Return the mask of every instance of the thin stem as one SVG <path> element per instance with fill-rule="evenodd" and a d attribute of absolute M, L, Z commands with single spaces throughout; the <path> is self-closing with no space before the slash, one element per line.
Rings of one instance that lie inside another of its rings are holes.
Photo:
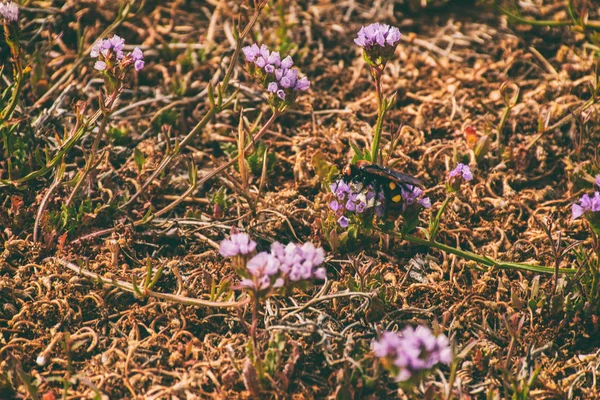
<path fill-rule="evenodd" d="M 14 64 L 19 65 L 15 68 L 17 69 L 16 80 L 16 85 L 12 94 L 12 96 L 9 104 L 0 117 L 0 121 L 2 124 L 11 117 L 15 109 L 18 102 L 19 96 L 20 98 L 20 93 L 23 87 L 23 71 L 19 61 Z"/>
<path fill-rule="evenodd" d="M 15 71 L 15 78 L 16 84 L 9 103 L 0 116 L 0 123 L 3 125 L 5 121 L 11 117 L 20 97 L 20 93 L 23 87 L 24 79 L 24 72 L 20 57 L 20 50 L 18 40 L 17 31 L 14 32 L 14 38 L 11 34 L 11 26 L 7 23 L 4 27 L 6 41 L 10 48 L 11 55 L 13 59 Z"/>
<path fill-rule="evenodd" d="M 430 241 L 433 241 L 438 233 L 440 221 L 452 197 L 451 196 L 447 196 L 443 203 L 441 207 L 438 211 L 435 218 L 430 225 L 430 231 L 429 238 L 430 236 Z"/>
<path fill-rule="evenodd" d="M 253 349 L 255 361 L 255 365 L 261 362 L 261 358 L 260 351 L 258 347 L 258 343 L 256 335 L 257 331 L 258 323 L 258 308 L 259 304 L 258 295 L 257 291 L 255 291 L 253 296 L 252 303 L 252 323 L 250 327 L 250 335 L 252 342 Z M 262 367 L 258 370 L 262 373 Z"/>
<path fill-rule="evenodd" d="M 48 202 L 52 194 L 56 188 L 60 185 L 64 172 L 64 164 L 57 169 L 54 181 L 48 189 L 41 202 L 36 217 L 34 225 L 33 238 L 33 242 L 36 243 L 38 242 L 38 237 L 39 225 L 42 218 L 43 213 Z"/>
<path fill-rule="evenodd" d="M 552 274 L 557 273 L 554 267 L 532 265 L 528 264 L 507 262 L 497 261 L 486 256 L 482 256 L 475 253 L 457 248 L 435 241 L 436 240 L 431 241 L 407 234 L 403 234 L 395 232 L 391 232 L 391 234 L 414 244 L 431 247 L 449 253 L 457 255 L 465 259 L 473 261 L 489 267 L 512 270 L 522 270 L 539 273 Z M 559 269 L 558 272 L 568 275 L 573 275 L 576 273 L 576 269 Z"/>
<path fill-rule="evenodd" d="M 378 105 L 378 115 L 374 135 L 372 146 L 371 154 L 371 158 L 373 163 L 377 163 L 381 135 L 383 126 L 383 122 L 384 116 L 386 111 L 384 106 L 382 90 L 381 79 L 381 72 L 378 70 L 373 73 L 375 81 L 376 92 Z"/>
<path fill-rule="evenodd" d="M 103 114 L 103 118 L 97 133 L 87 161 L 81 176 L 77 182 L 65 204 L 67 208 L 70 206 L 85 179 L 94 168 L 94 162 L 96 154 L 98 150 L 99 144 L 103 136 L 111 116 L 113 107 L 120 93 L 120 89 L 119 89 L 109 97 L 105 107 L 106 111 Z"/>
<path fill-rule="evenodd" d="M 211 301 L 165 293 L 155 292 L 150 290 L 146 290 L 143 295 L 154 297 L 159 299 L 181 304 L 202 307 L 231 308 L 244 306 L 249 303 L 249 298 L 245 297 L 238 301 L 230 302 L 223 302 Z M 135 293 L 133 285 L 127 282 L 115 279 L 109 279 L 99 274 L 87 270 L 65 260 L 55 257 L 51 257 L 44 260 L 46 262 L 50 261 L 55 262 L 66 268 L 91 279 L 116 287 L 131 293 Z"/>

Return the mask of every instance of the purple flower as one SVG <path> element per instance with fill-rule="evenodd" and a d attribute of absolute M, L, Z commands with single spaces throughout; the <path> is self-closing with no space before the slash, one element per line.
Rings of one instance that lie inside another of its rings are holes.
<path fill-rule="evenodd" d="M 261 252 L 256 255 L 251 259 L 248 262 L 246 266 L 248 270 L 253 276 L 257 276 L 266 275 L 271 276 L 277 274 L 279 271 L 279 262 L 276 257 L 269 253 L 265 252 Z"/>
<path fill-rule="evenodd" d="M 449 192 L 460 191 L 461 183 L 470 181 L 474 178 L 469 166 L 462 163 L 458 163 L 456 167 L 448 173 L 447 186 Z"/>
<path fill-rule="evenodd" d="M 365 27 L 361 27 L 356 38 L 353 40 L 357 45 L 367 50 L 376 45 L 383 47 L 388 46 L 395 47 L 400 39 L 401 34 L 398 28 L 384 24 L 374 23 Z"/>
<path fill-rule="evenodd" d="M 97 71 L 102 71 L 106 70 L 107 66 L 107 65 L 105 62 L 101 61 L 96 61 L 94 65 L 94 69 L 99 70 Z"/>
<path fill-rule="evenodd" d="M 242 49 L 243 52 L 246 58 L 247 63 L 248 62 L 254 62 L 256 58 L 260 53 L 260 50 L 257 44 L 253 44 L 252 46 L 247 46 L 243 48 Z"/>
<path fill-rule="evenodd" d="M 358 213 L 363 213 L 366 207 L 366 203 L 361 201 L 357 203 L 355 207 L 355 211 Z"/>
<path fill-rule="evenodd" d="M 93 44 L 90 54 L 90 56 L 93 58 L 97 58 L 101 52 L 102 50 L 103 41 L 99 41 Z"/>
<path fill-rule="evenodd" d="M 572 204 L 572 219 L 577 219 L 586 213 L 593 213 L 600 212 L 600 192 L 595 192 L 593 196 L 585 194 L 581 197 L 578 204 Z"/>
<path fill-rule="evenodd" d="M 345 211 L 357 213 L 362 213 L 369 209 L 375 208 L 376 213 L 378 206 L 381 210 L 383 206 L 383 192 L 376 201 L 375 196 L 375 191 L 371 185 L 365 187 L 362 183 L 356 182 L 347 183 L 342 178 L 330 184 L 330 188 L 336 199 L 329 203 L 330 209 L 338 214 L 338 223 L 344 228 L 348 226 L 349 220 L 346 218 L 339 218 Z"/>
<path fill-rule="evenodd" d="M 278 67 L 281 65 L 281 61 L 280 54 L 279 52 L 272 52 L 267 59 L 267 63 L 276 67 Z"/>
<path fill-rule="evenodd" d="M 305 91 L 309 89 L 310 87 L 310 81 L 305 77 L 302 78 L 296 81 L 296 85 L 294 86 L 294 90 L 299 91 Z"/>
<path fill-rule="evenodd" d="M 419 200 L 419 204 L 424 208 L 428 209 L 432 207 L 431 202 L 429 198 L 427 197 L 426 197 Z"/>
<path fill-rule="evenodd" d="M 140 71 L 144 66 L 145 64 L 143 60 L 144 56 L 143 53 L 139 47 L 135 47 L 132 53 L 131 52 L 131 56 L 134 61 L 134 67 L 136 71 Z"/>
<path fill-rule="evenodd" d="M 146 63 L 142 60 L 138 60 L 134 62 L 134 67 L 136 71 L 139 71 L 144 68 L 145 64 Z"/>
<path fill-rule="evenodd" d="M 280 99 L 284 101 L 293 101 L 294 97 L 290 98 L 291 92 L 304 91 L 310 87 L 310 81 L 305 77 L 298 79 L 299 72 L 295 69 L 292 69 L 293 61 L 291 57 L 287 56 L 283 59 L 279 52 L 270 52 L 264 44 L 259 48 L 257 44 L 253 44 L 242 49 L 247 61 L 254 64 L 258 69 L 265 72 L 255 72 L 257 79 L 270 81 L 267 88 L 269 92 L 273 93 Z"/>
<path fill-rule="evenodd" d="M 333 211 L 335 212 L 339 210 L 340 208 L 340 206 L 337 200 L 334 200 L 329 203 L 329 208 Z"/>
<path fill-rule="evenodd" d="M 288 55 L 288 56 L 284 58 L 281 62 L 280 67 L 283 69 L 288 69 L 292 67 L 293 66 L 293 62 L 292 58 Z"/>
<path fill-rule="evenodd" d="M 313 243 L 307 242 L 302 245 L 291 243 L 284 247 L 281 243 L 276 242 L 271 245 L 271 253 L 279 262 L 279 270 L 284 277 L 288 277 L 290 281 L 294 281 L 314 279 L 323 279 L 325 270 L 317 267 L 324 262 L 324 249 L 315 247 Z"/>
<path fill-rule="evenodd" d="M 455 169 L 452 170 L 448 175 L 449 178 L 456 177 L 461 177 L 466 181 L 470 181 L 473 179 L 473 175 L 469 167 L 469 166 L 466 165 L 462 163 L 458 163 Z"/>
<path fill-rule="evenodd" d="M 246 267 L 252 278 L 241 279 L 243 280 L 239 283 L 243 286 L 253 288 L 257 290 L 263 290 L 267 289 L 271 286 L 275 287 L 279 287 L 283 285 L 283 280 L 275 277 L 279 272 L 279 261 L 271 254 L 266 252 L 262 252 L 257 254 L 247 262 Z"/>
<path fill-rule="evenodd" d="M 258 56 L 255 61 L 255 65 L 260 68 L 264 68 L 267 63 L 265 58 L 261 56 Z"/>
<path fill-rule="evenodd" d="M 393 332 L 385 331 L 382 335 L 380 339 L 372 342 L 371 347 L 374 354 L 379 358 L 396 357 L 398 350 L 402 344 L 400 336 Z"/>
<path fill-rule="evenodd" d="M 18 22 L 19 9 L 16 3 L 12 2 L 6 3 L 0 1 L 0 15 L 5 19 L 6 23 Z"/>
<path fill-rule="evenodd" d="M 430 329 L 424 326 L 420 326 L 415 329 L 408 327 L 403 330 L 400 335 L 390 332 L 385 332 L 379 340 L 372 343 L 372 350 L 376 357 L 389 360 L 390 364 L 390 370 L 395 376 L 396 381 L 403 382 L 410 380 L 412 378 L 417 378 L 424 372 L 428 371 L 438 364 L 450 364 L 452 361 L 452 352 L 450 343 L 446 336 L 442 334 L 435 336 Z"/>
<path fill-rule="evenodd" d="M 410 188 L 402 187 L 401 190 L 401 195 L 404 202 L 403 206 L 403 210 L 405 210 L 411 206 L 415 204 L 419 204 L 421 206 L 425 208 L 431 208 L 431 201 L 428 197 L 423 198 L 423 190 L 420 188 L 415 186 Z"/>
<path fill-rule="evenodd" d="M 339 200 L 343 200 L 345 198 L 346 194 L 350 192 L 350 187 L 346 182 L 342 180 L 339 180 L 329 185 L 331 190 Z"/>
<path fill-rule="evenodd" d="M 111 38 L 98 41 L 94 43 L 90 52 L 90 56 L 93 58 L 97 58 L 100 56 L 104 57 L 104 60 L 100 60 L 96 62 L 94 68 L 101 71 L 106 70 L 107 66 L 106 60 L 109 60 L 113 53 L 117 62 L 123 61 L 124 57 L 123 49 L 124 51 L 125 40 L 117 35 L 115 35 Z M 133 60 L 133 65 L 136 71 L 139 71 L 144 68 L 145 63 L 143 59 L 144 58 L 142 50 L 137 47 L 135 47 L 132 53 L 130 53 L 131 60 Z"/>
<path fill-rule="evenodd" d="M 314 273 L 314 277 L 319 280 L 325 280 L 326 278 L 326 269 L 323 267 L 319 267 L 321 268 L 316 269 Z"/>
<path fill-rule="evenodd" d="M 356 205 L 352 200 L 353 199 L 348 199 L 348 200 L 345 205 L 346 210 L 353 212 L 355 211 Z"/>
<path fill-rule="evenodd" d="M 343 228 L 347 228 L 349 225 L 349 219 L 345 216 L 342 215 L 337 221 L 339 225 Z"/>
<path fill-rule="evenodd" d="M 280 85 L 284 87 L 285 88 L 293 88 L 296 84 L 298 74 L 298 70 L 294 69 L 288 69 L 282 76 L 281 80 L 280 81 Z"/>
<path fill-rule="evenodd" d="M 254 252 L 256 248 L 256 242 L 252 241 L 248 235 L 244 233 L 239 233 L 231 235 L 230 239 L 226 239 L 221 242 L 219 250 L 220 254 L 224 257 L 232 257 L 240 255 L 246 255 Z"/>
<path fill-rule="evenodd" d="M 108 39 L 108 40 L 110 44 L 110 48 L 116 53 L 122 51 L 123 51 L 125 42 L 125 40 L 117 35 L 114 35 L 112 38 Z"/>

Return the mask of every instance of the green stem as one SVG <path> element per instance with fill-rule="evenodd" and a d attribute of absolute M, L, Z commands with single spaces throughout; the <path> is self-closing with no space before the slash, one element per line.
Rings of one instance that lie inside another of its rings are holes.
<path fill-rule="evenodd" d="M 555 267 L 541 266 L 528 264 L 498 261 L 485 256 L 478 255 L 478 254 L 457 248 L 435 241 L 431 241 L 407 234 L 392 232 L 391 234 L 414 244 L 431 247 L 448 253 L 457 255 L 463 258 L 489 267 L 512 270 L 522 270 L 539 273 L 551 274 L 555 274 Z M 576 269 L 559 269 L 559 272 L 567 275 L 573 275 L 576 273 Z"/>
<path fill-rule="evenodd" d="M 101 112 L 103 109 L 103 117 L 91 149 L 90 154 L 80 178 L 78 180 L 66 203 L 66 207 L 70 206 L 75 197 L 82 185 L 86 177 L 91 173 L 95 166 L 94 165 L 95 157 L 101 140 L 108 125 L 109 120 L 112 113 L 114 104 L 120 93 L 121 89 L 114 92 L 109 98 L 104 107 L 100 108 Z"/>
<path fill-rule="evenodd" d="M 20 57 L 20 50 L 16 31 L 11 35 L 11 26 L 7 23 L 4 27 L 6 41 L 9 46 L 15 69 L 15 87 L 12 94 L 10 102 L 0 115 L 0 125 L 4 125 L 4 122 L 10 118 L 15 109 L 19 99 L 21 90 L 22 90 L 24 81 L 24 72 Z"/>
<path fill-rule="evenodd" d="M 21 66 L 19 62 L 17 62 L 18 66 L 17 65 L 16 85 L 14 90 L 9 104 L 4 110 L 4 111 L 0 117 L 0 121 L 2 124 L 11 117 L 15 109 L 18 102 L 19 96 L 20 98 L 20 93 L 23 87 L 23 71 Z"/>
<path fill-rule="evenodd" d="M 371 161 L 376 164 L 378 156 L 380 140 L 383 126 L 383 122 L 384 116 L 386 111 L 384 106 L 382 90 L 381 83 L 381 73 L 375 72 L 374 71 L 373 75 L 375 79 L 376 92 L 377 96 L 378 108 L 378 115 L 374 135 L 373 144 L 372 142 Z"/>
<path fill-rule="evenodd" d="M 439 229 L 439 225 L 441 218 L 445 212 L 446 209 L 452 197 L 451 196 L 447 196 L 443 203 L 441 207 L 438 211 L 435 218 L 430 225 L 430 239 L 432 242 L 435 238 Z"/>
<path fill-rule="evenodd" d="M 148 289 L 144 295 L 184 305 L 189 305 L 199 307 L 232 308 L 242 307 L 249 303 L 250 299 L 246 296 L 237 301 L 223 302 L 206 300 L 167 293 L 155 292 Z M 98 282 L 102 283 L 109 286 L 113 286 L 125 291 L 132 293 L 136 293 L 132 284 L 124 281 L 118 280 L 114 278 L 107 278 L 102 275 L 85 269 L 68 261 L 54 257 L 48 257 L 43 262 L 54 262 L 76 273 Z"/>

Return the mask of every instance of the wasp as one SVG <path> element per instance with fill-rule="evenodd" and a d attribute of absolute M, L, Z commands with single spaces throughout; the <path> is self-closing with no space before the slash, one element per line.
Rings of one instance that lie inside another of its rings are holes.
<path fill-rule="evenodd" d="M 392 210 L 398 208 L 402 203 L 403 198 L 402 195 L 403 190 L 411 192 L 415 187 L 423 188 L 422 181 L 408 174 L 374 163 L 362 159 L 354 164 L 349 164 L 343 169 L 342 174 L 347 181 L 354 182 L 360 182 L 364 185 L 371 185 L 378 193 L 382 190 L 385 200 L 386 210 Z"/>

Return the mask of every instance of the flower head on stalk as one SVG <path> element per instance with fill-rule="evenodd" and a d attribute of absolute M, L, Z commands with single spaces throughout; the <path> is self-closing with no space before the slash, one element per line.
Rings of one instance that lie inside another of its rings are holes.
<path fill-rule="evenodd" d="M 579 199 L 578 203 L 572 204 L 572 219 L 574 220 L 583 216 L 588 220 L 593 231 L 600 236 L 600 192 L 596 191 L 593 195 L 585 194 Z"/>
<path fill-rule="evenodd" d="M 244 267 L 250 258 L 256 254 L 256 242 L 250 239 L 250 237 L 245 233 L 234 233 L 227 239 L 221 241 L 219 248 L 219 253 L 224 257 L 231 257 L 236 268 L 240 268 Z"/>
<path fill-rule="evenodd" d="M 293 60 L 289 55 L 282 58 L 279 52 L 271 52 L 264 44 L 259 47 L 256 43 L 252 45 L 241 48 L 246 60 L 249 73 L 263 84 L 267 90 L 271 104 L 278 109 L 283 109 L 292 104 L 299 92 L 308 90 L 310 86 L 310 81 L 305 77 L 299 78 L 299 70 L 292 68 Z"/>
<path fill-rule="evenodd" d="M 115 35 L 111 38 L 97 41 L 91 48 L 90 57 L 98 59 L 95 63 L 94 68 L 99 71 L 110 73 L 115 76 L 122 77 L 123 73 L 128 67 L 133 66 L 136 71 L 140 71 L 144 67 L 143 52 L 137 47 L 130 53 L 126 55 L 124 53 L 125 40 L 117 35 Z"/>
<path fill-rule="evenodd" d="M 415 384 L 434 367 L 439 364 L 450 364 L 452 360 L 452 352 L 449 340 L 443 334 L 435 335 L 426 326 L 419 326 L 416 328 L 408 327 L 403 330 L 400 335 L 392 332 L 384 332 L 380 339 L 372 342 L 372 350 L 375 356 L 379 358 L 383 365 L 394 375 L 397 382 L 408 384 Z"/>
<path fill-rule="evenodd" d="M 18 23 L 19 9 L 16 3 L 12 2 L 3 2 L 0 0 L 0 15 L 4 20 L 4 24 Z"/>
<path fill-rule="evenodd" d="M 250 254 L 254 252 L 257 244 L 245 233 L 237 233 L 231 235 L 229 239 L 225 239 L 220 243 L 219 252 L 223 257 L 232 257 L 242 255 L 246 255 Z"/>
<path fill-rule="evenodd" d="M 402 35 L 397 28 L 389 25 L 376 23 L 361 27 L 354 41 L 357 45 L 363 48 L 363 54 L 365 59 L 370 66 L 382 69 L 385 65 L 393 56 L 396 47 Z"/>
<path fill-rule="evenodd" d="M 241 287 L 251 290 L 257 296 L 265 296 L 280 288 L 291 288 L 298 285 L 315 280 L 324 280 L 326 276 L 326 269 L 320 265 L 324 262 L 324 252 L 322 248 L 317 248 L 311 241 L 303 244 L 290 243 L 284 246 L 278 242 L 272 243 L 270 252 L 255 253 L 256 243 L 250 239 L 248 235 L 243 233 L 237 233 L 221 242 L 219 251 L 222 256 L 232 258 L 234 264 L 242 278 L 240 283 Z"/>
<path fill-rule="evenodd" d="M 460 190 L 461 184 L 465 182 L 469 182 L 473 179 L 473 175 L 468 165 L 462 163 L 458 163 L 456 167 L 448 173 L 447 186 L 449 192 L 454 192 Z"/>

